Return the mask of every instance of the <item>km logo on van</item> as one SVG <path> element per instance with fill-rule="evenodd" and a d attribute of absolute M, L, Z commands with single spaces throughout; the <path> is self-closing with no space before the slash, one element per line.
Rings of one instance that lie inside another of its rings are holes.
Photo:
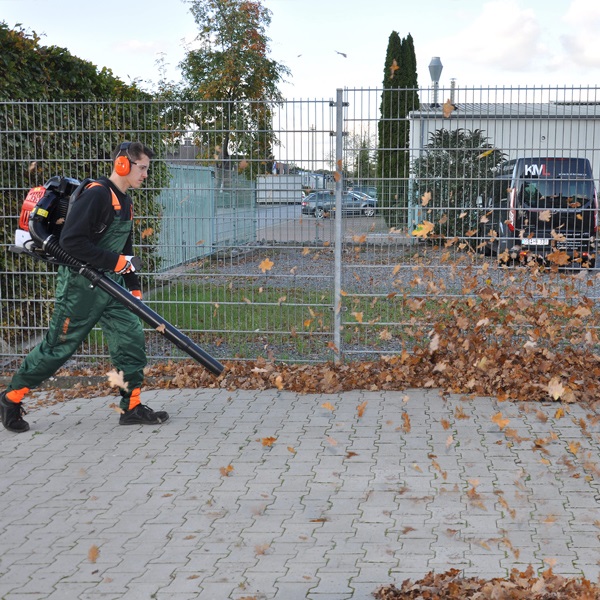
<path fill-rule="evenodd" d="M 550 176 L 551 174 L 547 172 L 545 164 L 533 164 L 527 165 L 527 163 L 524 167 L 524 177 L 530 176 L 528 177 L 537 176 L 537 177 L 544 176 Z"/>

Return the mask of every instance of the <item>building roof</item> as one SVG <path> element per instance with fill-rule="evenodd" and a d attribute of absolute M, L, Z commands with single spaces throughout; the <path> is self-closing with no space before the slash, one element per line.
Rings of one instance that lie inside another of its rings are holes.
<path fill-rule="evenodd" d="M 455 102 L 455 108 L 447 118 L 443 116 L 443 106 L 423 103 L 418 111 L 412 111 L 408 114 L 409 119 L 458 118 L 528 119 L 533 118 L 556 119 L 600 119 L 600 102 L 565 102 L 531 103 L 527 102 L 519 103 L 467 103 Z"/>

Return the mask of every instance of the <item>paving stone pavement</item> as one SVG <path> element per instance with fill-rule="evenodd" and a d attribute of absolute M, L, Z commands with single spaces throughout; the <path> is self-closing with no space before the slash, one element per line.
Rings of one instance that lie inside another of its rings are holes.
<path fill-rule="evenodd" d="M 556 573 L 598 581 L 600 566 L 600 414 L 591 408 L 574 405 L 499 402 L 494 399 L 442 395 L 437 389 L 388 392 L 355 391 L 331 395 L 301 395 L 284 391 L 147 390 L 143 400 L 154 408 L 167 408 L 171 421 L 156 427 L 118 427 L 118 416 L 109 407 L 115 397 L 76 400 L 30 411 L 31 432 L 19 435 L 0 430 L 0 598 L 7 600 L 51 599 L 204 600 L 368 600 L 379 586 L 457 567 L 467 576 L 503 577 L 530 564 L 539 572 L 551 565 Z"/>

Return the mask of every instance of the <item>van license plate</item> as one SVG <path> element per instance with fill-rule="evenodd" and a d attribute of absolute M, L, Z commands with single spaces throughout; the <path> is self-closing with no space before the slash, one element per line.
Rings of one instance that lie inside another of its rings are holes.
<path fill-rule="evenodd" d="M 532 246 L 545 246 L 549 245 L 550 241 L 549 239 L 539 238 L 524 238 L 522 241 L 522 245 L 527 246 L 525 245 Z"/>

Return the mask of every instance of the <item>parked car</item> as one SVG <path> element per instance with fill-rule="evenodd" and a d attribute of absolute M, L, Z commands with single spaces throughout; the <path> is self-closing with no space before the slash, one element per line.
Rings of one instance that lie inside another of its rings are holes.
<path fill-rule="evenodd" d="M 373 198 L 377 199 L 377 188 L 373 186 L 365 185 L 359 185 L 353 186 L 347 190 L 353 192 L 358 192 L 363 193 Z"/>
<path fill-rule="evenodd" d="M 302 203 L 302 214 L 310 215 L 319 218 L 323 218 L 334 215 L 335 210 L 335 195 L 332 191 L 326 190 L 311 193 Z M 368 196 L 351 192 L 342 193 L 342 216 L 349 216 L 354 215 L 372 217 L 376 215 L 377 200 Z"/>
<path fill-rule="evenodd" d="M 534 257 L 543 262 L 553 251 L 564 251 L 573 263 L 590 266 L 594 265 L 597 245 L 596 240 L 598 224 L 598 204 L 592 169 L 588 159 L 555 157 L 548 158 L 534 157 L 514 159 L 503 164 L 497 170 L 492 196 L 486 204 L 484 211 L 485 219 L 480 219 L 479 230 L 480 246 L 486 254 L 499 255 L 507 250 L 523 258 Z"/>

